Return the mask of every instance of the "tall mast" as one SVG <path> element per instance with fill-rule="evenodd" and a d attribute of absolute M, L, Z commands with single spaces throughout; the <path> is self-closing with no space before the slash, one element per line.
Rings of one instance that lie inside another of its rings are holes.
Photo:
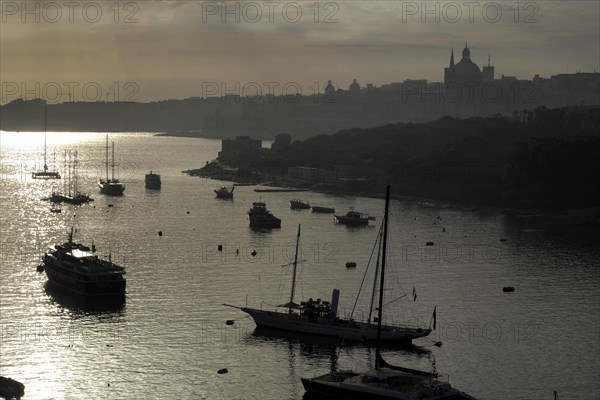
<path fill-rule="evenodd" d="M 114 142 L 112 142 L 112 153 L 111 166 L 112 170 L 111 175 L 111 180 L 115 181 L 114 180 L 114 166 L 115 168 L 114 159 Z"/>
<path fill-rule="evenodd" d="M 379 297 L 378 318 L 377 339 L 376 348 L 376 361 L 375 365 L 376 369 L 379 369 L 380 360 L 381 338 L 382 318 L 383 314 L 382 311 L 383 305 L 384 283 L 386 256 L 387 235 L 388 225 L 389 202 L 390 192 L 390 187 L 389 184 L 386 188 L 386 197 L 384 219 L 384 223 L 383 238 L 382 247 L 383 245 L 382 254 L 381 272 L 380 281 L 380 292 Z"/>
<path fill-rule="evenodd" d="M 74 186 L 73 195 L 75 196 L 77 193 L 78 188 L 77 185 L 77 175 L 76 171 L 77 165 L 77 151 L 74 152 L 73 172 L 74 178 L 73 176 L 74 182 Z"/>
<path fill-rule="evenodd" d="M 298 249 L 301 229 L 301 225 L 299 223 L 298 229 L 296 246 L 295 251 L 295 255 L 293 267 L 293 276 L 291 293 L 289 305 L 289 311 L 290 315 L 292 313 L 292 309 L 294 297 L 296 280 L 297 265 L 298 253 Z"/>
<path fill-rule="evenodd" d="M 370 323 L 372 315 L 373 307 L 375 300 L 375 295 L 377 286 L 377 282 L 379 267 L 381 251 L 381 243 L 382 227 L 381 227 L 378 234 L 379 246 L 378 251 L 375 271 L 373 283 L 373 287 L 370 306 L 369 312 L 368 323 Z"/>
<path fill-rule="evenodd" d="M 108 181 L 108 135 L 106 135 L 106 139 L 105 154 L 105 158 L 106 176 L 106 181 Z"/>
<path fill-rule="evenodd" d="M 47 116 L 46 105 L 46 101 L 44 101 L 44 127 L 45 131 L 44 136 L 44 172 L 48 171 L 47 170 L 46 150 L 47 150 L 46 138 L 47 132 Z"/>

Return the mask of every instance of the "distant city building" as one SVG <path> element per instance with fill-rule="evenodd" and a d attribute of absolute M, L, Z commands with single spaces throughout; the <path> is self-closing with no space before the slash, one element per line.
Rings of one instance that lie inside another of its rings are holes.
<path fill-rule="evenodd" d="M 262 140 L 258 139 L 253 139 L 248 136 L 236 136 L 236 139 L 222 139 L 222 149 L 218 154 L 218 159 L 223 162 L 227 163 L 231 163 L 250 160 L 260 156 L 262 152 Z"/>
<path fill-rule="evenodd" d="M 352 94 L 358 94 L 360 91 L 360 86 L 357 82 L 357 79 L 354 79 L 352 84 L 349 87 L 349 92 Z"/>
<path fill-rule="evenodd" d="M 275 140 L 271 145 L 271 149 L 277 151 L 281 149 L 285 148 L 291 145 L 292 139 L 291 135 L 287 134 L 279 134 L 275 136 Z"/>
<path fill-rule="evenodd" d="M 325 95 L 330 95 L 334 93 L 335 93 L 335 89 L 333 85 L 331 80 L 329 80 L 327 85 L 326 86 L 324 90 Z"/>
<path fill-rule="evenodd" d="M 459 62 L 455 64 L 454 59 L 454 54 L 452 48 L 449 66 L 444 72 L 444 84 L 456 83 L 460 84 L 465 83 L 480 83 L 483 79 L 483 75 L 478 65 L 473 62 L 470 57 L 470 50 L 465 42 L 465 47 L 462 52 L 462 58 Z M 491 72 L 493 77 L 493 67 L 489 66 L 486 68 L 491 68 Z M 490 69 L 486 70 L 486 76 L 490 73 Z"/>

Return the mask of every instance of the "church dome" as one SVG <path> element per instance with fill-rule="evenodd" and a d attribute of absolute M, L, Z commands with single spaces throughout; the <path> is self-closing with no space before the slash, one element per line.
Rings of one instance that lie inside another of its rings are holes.
<path fill-rule="evenodd" d="M 481 74 L 481 70 L 474 62 L 467 58 L 464 58 L 456 64 L 454 68 L 457 75 L 460 77 L 476 76 Z"/>
<path fill-rule="evenodd" d="M 324 91 L 325 94 L 333 94 L 335 91 L 335 89 L 333 85 L 331 80 L 329 80 L 328 83 L 325 88 Z"/>

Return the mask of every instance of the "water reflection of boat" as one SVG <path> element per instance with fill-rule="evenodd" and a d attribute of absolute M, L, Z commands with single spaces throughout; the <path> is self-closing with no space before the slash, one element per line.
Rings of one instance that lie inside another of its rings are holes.
<path fill-rule="evenodd" d="M 363 372 L 333 370 L 332 372 L 312 378 L 300 378 L 307 393 L 323 396 L 329 396 L 351 400 L 377 399 L 428 400 L 475 400 L 474 398 L 454 388 L 448 383 L 442 380 L 437 373 L 395 366 L 386 362 L 381 355 L 382 324 L 384 301 L 384 289 L 386 260 L 387 230 L 387 223 L 389 208 L 389 186 L 387 186 L 385 216 L 383 230 L 382 257 L 379 297 L 375 369 Z"/>
<path fill-rule="evenodd" d="M 265 202 L 254 202 L 252 208 L 248 211 L 248 215 L 250 222 L 250 227 L 257 229 L 262 229 L 281 228 L 281 219 L 274 216 L 271 212 L 267 210 Z"/>
<path fill-rule="evenodd" d="M 150 171 L 149 173 L 145 175 L 145 187 L 146 189 L 159 190 L 161 189 L 161 178 L 160 174 Z"/>
<path fill-rule="evenodd" d="M 217 198 L 222 199 L 233 199 L 233 194 L 235 187 L 234 185 L 229 191 L 225 186 L 222 186 L 219 190 L 215 189 L 214 191 L 215 193 Z"/>

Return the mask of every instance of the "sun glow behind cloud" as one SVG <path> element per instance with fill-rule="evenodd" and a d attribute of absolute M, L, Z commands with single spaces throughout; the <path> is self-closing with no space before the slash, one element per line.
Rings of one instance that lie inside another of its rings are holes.
<path fill-rule="evenodd" d="M 21 16 L 3 14 L 0 29 L 0 81 L 26 84 L 75 81 L 81 83 L 96 82 L 108 93 L 110 84 L 134 82 L 140 87 L 135 99 L 144 101 L 201 95 L 202 82 L 219 82 L 232 86 L 237 82 L 298 82 L 304 87 L 332 79 L 345 87 L 356 77 L 362 85 L 368 82 L 380 84 L 418 78 L 440 81 L 452 47 L 457 53 L 467 41 L 475 62 L 484 66 L 490 53 L 498 73 L 529 79 L 536 73 L 547 77 L 553 74 L 598 69 L 600 53 L 599 3 L 594 1 L 552 1 L 521 3 L 501 3 L 502 17 L 496 23 L 482 16 L 483 1 L 470 22 L 465 7 L 462 19 L 455 23 L 449 21 L 454 15 L 442 11 L 451 3 L 439 2 L 439 21 L 421 11 L 407 16 L 407 2 L 388 1 L 368 2 L 320 2 L 318 15 L 312 2 L 280 2 L 269 21 L 269 11 L 264 2 L 253 2 L 261 7 L 262 17 L 258 22 L 251 22 L 257 15 L 245 2 L 227 2 L 227 7 L 239 9 L 239 15 L 222 13 L 223 2 L 177 1 L 127 2 L 123 1 L 116 12 L 112 2 L 103 3 L 102 18 L 92 24 L 75 11 L 73 23 L 65 17 L 53 23 L 42 20 L 37 24 L 31 17 L 23 24 Z M 294 23 L 294 7 L 301 6 L 303 16 Z M 280 11 L 290 5 L 287 17 Z M 514 4 L 519 4 L 519 11 L 515 15 Z M 74 100 L 82 100 L 81 92 Z M 538 8 L 525 8 L 529 4 Z"/>

